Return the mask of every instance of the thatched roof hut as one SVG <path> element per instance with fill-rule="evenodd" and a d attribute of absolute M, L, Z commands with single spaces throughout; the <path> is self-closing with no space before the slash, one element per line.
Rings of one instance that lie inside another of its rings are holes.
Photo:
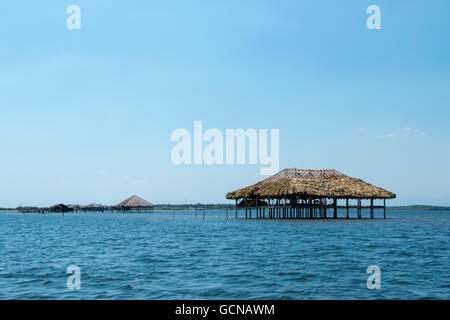
<path fill-rule="evenodd" d="M 107 208 L 106 207 L 99 204 L 93 203 L 90 204 L 86 206 L 82 206 L 80 209 L 80 210 L 87 211 L 103 211 Z"/>
<path fill-rule="evenodd" d="M 65 212 L 72 212 L 73 210 L 73 208 L 71 208 L 63 204 L 56 204 L 52 206 L 47 210 L 50 212 L 64 213 Z"/>
<path fill-rule="evenodd" d="M 245 208 L 245 215 L 247 219 L 247 207 L 251 217 L 252 207 L 256 207 L 256 214 L 257 218 L 265 217 L 266 206 L 269 213 L 269 218 L 312 218 L 316 217 L 327 218 L 327 209 L 332 208 L 334 218 L 338 217 L 337 209 L 346 209 L 346 217 L 349 218 L 349 208 L 358 208 L 358 218 L 361 218 L 361 210 L 365 208 L 370 209 L 370 217 L 374 218 L 374 209 L 383 208 L 385 218 L 385 200 L 395 198 L 395 194 L 382 188 L 374 186 L 359 179 L 350 177 L 333 169 L 317 170 L 289 168 L 282 171 L 268 178 L 246 187 L 227 193 L 226 198 L 236 200 L 236 219 L 237 217 L 237 208 Z M 383 205 L 374 205 L 374 199 L 383 199 Z M 361 201 L 365 199 L 370 200 L 370 206 L 363 206 Z M 338 199 L 346 199 L 344 206 L 338 204 Z M 348 202 L 352 199 L 357 199 L 357 205 L 352 205 Z M 332 203 L 328 202 L 331 198 Z"/>
<path fill-rule="evenodd" d="M 247 198 L 254 199 L 257 197 L 261 199 L 266 198 L 274 198 L 295 196 L 302 199 L 317 198 L 356 199 L 388 199 L 395 198 L 396 195 L 384 189 L 374 186 L 359 179 L 349 177 L 333 169 L 321 170 L 297 169 L 296 168 L 285 169 L 270 177 L 247 187 L 230 192 L 226 196 L 227 199 L 238 199 Z"/>
<path fill-rule="evenodd" d="M 155 206 L 151 203 L 135 195 L 133 195 L 120 203 L 112 208 L 116 210 L 131 211 L 143 211 L 151 209 Z"/>

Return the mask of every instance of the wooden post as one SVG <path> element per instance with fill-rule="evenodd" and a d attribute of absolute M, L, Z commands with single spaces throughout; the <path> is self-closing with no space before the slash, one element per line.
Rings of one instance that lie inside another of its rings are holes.
<path fill-rule="evenodd" d="M 256 218 L 259 218 L 259 214 L 258 210 L 259 212 L 258 208 L 259 210 L 258 203 L 258 196 L 256 196 L 256 201 L 255 199 L 256 203 L 255 201 L 256 209 Z"/>
<path fill-rule="evenodd" d="M 384 198 L 383 201 L 383 207 L 384 215 L 384 219 L 386 219 L 386 202 Z"/>
<path fill-rule="evenodd" d="M 373 202 L 373 198 L 371 198 L 370 201 L 370 218 L 373 219 L 374 219 L 374 213 Z"/>
<path fill-rule="evenodd" d="M 346 202 L 346 218 L 349 219 L 349 200 L 347 197 Z"/>
<path fill-rule="evenodd" d="M 358 212 L 358 219 L 361 219 L 361 199 L 358 199 L 358 210 L 357 208 Z"/>
<path fill-rule="evenodd" d="M 238 202 L 237 204 L 237 199 L 235 199 L 235 219 L 237 219 L 237 206 Z"/>
<path fill-rule="evenodd" d="M 337 200 L 335 197 L 333 200 L 333 218 L 336 219 L 337 219 Z"/>

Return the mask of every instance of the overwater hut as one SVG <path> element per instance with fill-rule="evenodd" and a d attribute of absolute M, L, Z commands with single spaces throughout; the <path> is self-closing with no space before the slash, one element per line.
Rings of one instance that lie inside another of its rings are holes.
<path fill-rule="evenodd" d="M 362 219 L 362 209 L 369 209 L 370 218 L 374 219 L 374 209 L 383 209 L 383 217 L 386 218 L 386 205 L 385 200 L 395 198 L 396 195 L 384 189 L 374 186 L 359 179 L 350 177 L 333 169 L 319 170 L 289 168 L 285 169 L 274 175 L 255 184 L 230 192 L 226 195 L 226 199 L 234 199 L 236 203 L 235 215 L 238 219 L 238 209 L 245 209 L 245 218 L 252 218 L 252 209 L 254 209 L 254 218 L 284 219 L 293 218 L 328 218 L 327 212 L 331 212 L 332 218 L 338 218 L 338 209 L 344 209 L 346 219 L 351 217 L 350 209 L 355 209 L 356 213 L 355 218 Z M 382 205 L 375 205 L 374 200 L 383 200 Z M 369 205 L 362 205 L 363 200 L 369 201 Z M 262 200 L 268 205 L 260 205 Z M 339 201 L 346 201 L 339 205 Z"/>
<path fill-rule="evenodd" d="M 153 209 L 154 205 L 143 199 L 135 195 L 133 195 L 112 208 L 113 210 L 124 211 L 135 211 L 139 212 L 148 211 Z"/>
<path fill-rule="evenodd" d="M 99 204 L 94 203 L 88 204 L 90 205 L 80 207 L 80 211 L 98 212 L 103 212 L 106 208 L 106 207 Z"/>
<path fill-rule="evenodd" d="M 74 209 L 67 206 L 63 204 L 56 204 L 52 206 L 47 210 L 50 212 L 61 213 L 70 212 L 74 211 Z"/>
<path fill-rule="evenodd" d="M 21 213 L 31 213 L 40 212 L 41 210 L 37 207 L 21 206 L 20 206 L 15 209 L 15 210 L 20 212 Z"/>

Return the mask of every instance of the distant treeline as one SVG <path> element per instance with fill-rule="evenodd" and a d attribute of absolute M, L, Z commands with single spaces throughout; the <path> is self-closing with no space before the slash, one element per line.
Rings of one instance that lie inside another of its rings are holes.
<path fill-rule="evenodd" d="M 450 207 L 444 206 L 440 206 L 422 205 L 410 205 L 406 206 L 394 206 L 388 207 L 388 209 L 393 210 L 401 210 L 420 211 L 450 211 Z"/>
<path fill-rule="evenodd" d="M 154 209 L 165 210 L 192 210 L 196 209 L 199 210 L 203 209 L 208 210 L 231 209 L 232 209 L 236 208 L 234 204 L 206 204 L 199 203 L 195 204 L 156 204 L 154 208 Z"/>
<path fill-rule="evenodd" d="M 205 209 L 206 210 L 233 209 L 235 208 L 234 204 L 206 204 L 198 203 L 196 204 L 157 204 L 152 207 L 156 210 L 201 210 Z M 20 211 L 28 211 L 33 212 L 48 208 L 41 208 L 33 206 L 20 206 L 20 207 L 8 209 L 6 208 L 0 208 L 0 211 L 11 211 L 15 210 Z M 80 207 L 80 205 L 69 205 L 75 207 Z M 108 207 L 105 208 L 108 210 Z"/>

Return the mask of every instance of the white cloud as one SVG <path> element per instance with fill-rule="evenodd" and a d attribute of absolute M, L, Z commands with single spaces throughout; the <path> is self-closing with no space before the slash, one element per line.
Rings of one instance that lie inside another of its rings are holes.
<path fill-rule="evenodd" d="M 408 132 L 417 133 L 420 131 L 417 129 L 406 127 L 403 129 Z"/>

